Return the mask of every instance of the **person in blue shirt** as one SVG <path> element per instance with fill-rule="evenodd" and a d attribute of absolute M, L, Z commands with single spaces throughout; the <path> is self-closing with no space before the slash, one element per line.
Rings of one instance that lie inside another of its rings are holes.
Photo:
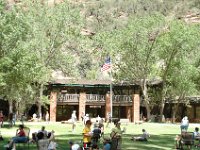
<path fill-rule="evenodd" d="M 105 136 L 104 140 L 103 144 L 104 142 L 103 150 L 111 150 L 111 142 L 110 138 L 107 137 L 107 139 Z"/>

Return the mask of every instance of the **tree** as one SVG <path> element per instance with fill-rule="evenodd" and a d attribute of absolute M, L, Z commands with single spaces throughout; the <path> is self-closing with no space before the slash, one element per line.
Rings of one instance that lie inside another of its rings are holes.
<path fill-rule="evenodd" d="M 23 11 L 26 22 L 31 25 L 31 30 L 30 39 L 28 47 L 34 51 L 34 56 L 37 60 L 37 69 L 33 81 L 38 89 L 38 92 L 36 92 L 36 100 L 38 107 L 38 113 L 41 117 L 42 113 L 41 110 L 41 106 L 43 105 L 42 101 L 43 97 L 44 85 L 51 80 L 51 75 L 52 71 L 57 69 L 62 70 L 65 74 L 70 75 L 73 73 L 72 68 L 74 63 L 73 62 L 74 59 L 71 52 L 66 47 L 67 42 L 71 40 L 74 36 L 78 35 L 79 30 L 78 26 L 79 16 L 77 9 L 71 9 L 69 3 L 63 3 L 53 6 L 55 7 L 50 7 L 46 4 L 42 4 L 37 2 L 35 3 L 30 3 L 26 2 L 26 6 L 29 11 Z"/>
<path fill-rule="evenodd" d="M 50 7 L 45 4 L 38 2 L 33 3 L 29 1 L 20 2 L 20 5 L 15 5 L 8 11 L 1 9 L 2 13 L 1 30 L 2 28 L 1 37 L 1 66 L 2 70 L 1 74 L 2 96 L 6 95 L 6 99 L 10 101 L 16 100 L 25 102 L 23 96 L 32 95 L 32 102 L 37 101 L 39 114 L 41 114 L 41 109 L 42 101 L 44 98 L 43 94 L 44 86 L 47 82 L 51 80 L 51 71 L 57 69 L 61 70 L 66 74 L 70 75 L 73 73 L 71 68 L 74 66 L 74 59 L 71 52 L 67 48 L 67 42 L 79 33 L 79 15 L 77 9 L 70 9 L 70 5 L 67 3 L 59 4 L 54 7 Z"/>
<path fill-rule="evenodd" d="M 34 65 L 34 59 L 30 52 L 24 44 L 28 43 L 28 39 L 29 25 L 24 22 L 23 18 L 19 12 L 16 16 L 16 12 L 14 9 L 9 11 L 8 12 L 5 8 L 6 4 L 1 2 L 0 7 L 1 5 L 1 21 L 0 28 L 1 32 L 0 37 L 0 66 L 1 70 L 0 74 L 1 84 L 0 82 L 1 88 L 1 96 L 8 100 L 10 104 L 10 108 L 9 110 L 11 114 L 12 110 L 12 107 L 13 101 L 19 101 L 19 100 L 24 98 L 22 93 L 31 92 L 28 90 L 30 90 L 29 86 L 32 81 L 32 72 Z"/>
<path fill-rule="evenodd" d="M 197 93 L 196 85 L 193 79 L 198 75 L 198 69 L 194 65 L 198 57 L 197 53 L 199 49 L 199 41 L 197 40 L 199 35 L 198 30 L 198 26 L 196 25 L 187 24 L 182 21 L 172 21 L 169 25 L 169 30 L 166 34 L 159 38 L 157 42 L 158 48 L 160 51 L 159 59 L 163 60 L 163 65 L 160 69 L 161 73 L 159 76 L 161 77 L 163 84 L 162 89 L 160 111 L 160 113 L 162 116 L 166 98 L 167 100 L 170 97 L 175 100 L 175 97 L 180 97 L 177 99 L 181 100 L 185 99 L 185 96 L 192 95 Z M 178 105 L 177 106 L 174 112 L 176 112 Z M 193 58 L 191 61 L 191 57 Z"/>

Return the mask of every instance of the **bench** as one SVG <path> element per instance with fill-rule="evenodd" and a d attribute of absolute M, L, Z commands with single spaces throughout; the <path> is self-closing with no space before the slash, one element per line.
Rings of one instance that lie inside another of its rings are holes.
<path fill-rule="evenodd" d="M 72 124 L 74 123 L 70 120 L 65 120 L 67 121 L 61 121 L 61 124 Z"/>
<path fill-rule="evenodd" d="M 120 119 L 120 123 L 125 123 L 126 124 L 130 123 L 130 120 L 128 119 Z"/>
<path fill-rule="evenodd" d="M 135 124 L 139 124 L 139 125 L 143 123 L 143 121 L 141 120 L 137 121 L 135 121 Z"/>

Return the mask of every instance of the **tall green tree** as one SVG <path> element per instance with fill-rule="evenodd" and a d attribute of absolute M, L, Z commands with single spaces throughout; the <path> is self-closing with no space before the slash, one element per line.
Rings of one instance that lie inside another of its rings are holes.
<path fill-rule="evenodd" d="M 28 11 L 24 11 L 24 16 L 27 23 L 31 25 L 31 37 L 28 45 L 32 50 L 36 59 L 38 60 L 36 64 L 38 69 L 34 76 L 33 83 L 37 83 L 38 92 L 36 92 L 37 97 L 38 113 L 41 117 L 42 113 L 41 111 L 41 107 L 43 104 L 42 100 L 43 98 L 44 86 L 47 82 L 51 80 L 51 74 L 53 70 L 59 70 L 63 71 L 67 75 L 73 75 L 72 69 L 70 69 L 74 67 L 74 59 L 71 52 L 68 48 L 67 44 L 73 37 L 77 36 L 79 31 L 80 31 L 79 26 L 80 20 L 78 11 L 75 9 L 71 9 L 71 5 L 68 3 L 63 3 L 53 6 L 55 7 L 50 7 L 45 4 L 28 2 L 26 3 Z"/>
<path fill-rule="evenodd" d="M 4 8 L 6 8 L 6 4 L 1 2 L 0 6 L 1 6 L 0 14 L 1 12 L 0 31 L 1 29 L 0 38 L 0 66 L 1 70 L 0 75 L 1 96 L 8 100 L 10 104 L 10 108 L 9 111 L 12 112 L 12 107 L 13 101 L 19 101 L 25 97 L 21 96 L 26 92 L 31 92 L 28 90 L 30 90 L 29 86 L 33 79 L 32 76 L 34 65 L 35 67 L 34 60 L 35 59 L 32 54 L 31 56 L 31 51 L 24 46 L 28 41 L 29 37 L 28 33 L 29 33 L 30 26 L 24 20 L 20 13 L 16 14 L 18 13 L 13 9 L 8 11 Z"/>
<path fill-rule="evenodd" d="M 110 53 L 112 56 L 112 62 L 114 65 L 113 70 L 115 79 L 120 81 L 125 80 L 134 83 L 138 84 L 142 90 L 145 106 L 147 110 L 147 118 L 149 118 L 153 104 L 152 106 L 148 94 L 148 88 L 147 90 L 149 80 L 156 78 L 152 76 L 152 68 L 155 63 L 159 61 L 157 49 L 155 49 L 155 43 L 158 37 L 161 36 L 164 29 L 165 21 L 164 17 L 161 15 L 154 15 L 150 16 L 141 18 L 131 18 L 128 23 L 126 27 L 120 30 L 115 31 L 109 34 L 109 32 L 106 36 L 102 34 L 100 37 L 103 39 L 104 45 L 106 45 L 110 51 Z"/>
<path fill-rule="evenodd" d="M 173 21 L 170 23 L 168 32 L 160 38 L 158 39 L 157 43 L 160 54 L 159 53 L 159 58 L 163 61 L 163 65 L 160 69 L 160 76 L 162 80 L 163 86 L 161 97 L 160 113 L 162 116 L 166 98 L 171 95 L 173 100 L 178 96 L 180 101 L 181 100 L 185 99 L 185 96 L 197 94 L 197 89 L 196 84 L 193 79 L 196 78 L 198 74 L 198 68 L 194 65 L 199 56 L 197 55 L 199 50 L 199 41 L 197 40 L 199 36 L 198 30 L 199 26 L 197 25 L 187 24 L 183 21 Z M 175 112 L 178 110 L 174 108 Z"/>

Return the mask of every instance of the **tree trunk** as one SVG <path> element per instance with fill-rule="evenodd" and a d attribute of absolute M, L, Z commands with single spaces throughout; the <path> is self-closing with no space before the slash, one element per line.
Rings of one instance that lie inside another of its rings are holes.
<path fill-rule="evenodd" d="M 165 101 L 164 103 L 163 100 L 160 108 L 160 116 L 159 120 L 160 122 L 164 122 L 163 118 L 164 119 L 163 117 L 163 113 L 165 105 Z"/>
<path fill-rule="evenodd" d="M 13 113 L 13 101 L 11 100 L 8 101 L 9 105 L 9 114 L 12 113 Z"/>
<path fill-rule="evenodd" d="M 172 123 L 175 123 L 176 121 L 176 115 L 178 107 L 178 104 L 174 104 L 173 108 L 172 111 L 173 109 L 172 114 Z"/>
<path fill-rule="evenodd" d="M 147 113 L 147 120 L 149 120 L 151 116 L 151 109 L 147 102 L 145 100 L 145 106 Z"/>
<path fill-rule="evenodd" d="M 141 81 L 141 85 L 144 98 L 144 102 L 147 113 L 147 120 L 151 119 L 150 118 L 151 113 L 151 109 L 149 104 L 149 100 L 147 90 L 147 86 L 146 79 L 144 79 Z"/>
<path fill-rule="evenodd" d="M 39 117 L 38 115 L 39 118 L 37 119 L 41 120 L 42 118 L 42 103 L 43 89 L 43 84 L 41 84 L 40 87 L 40 92 L 38 102 L 38 113 Z"/>

